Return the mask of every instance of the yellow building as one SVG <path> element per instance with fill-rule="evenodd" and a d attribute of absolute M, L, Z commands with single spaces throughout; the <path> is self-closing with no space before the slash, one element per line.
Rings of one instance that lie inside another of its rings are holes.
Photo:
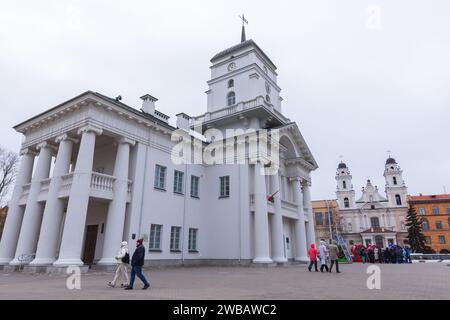
<path fill-rule="evenodd" d="M 336 231 L 340 232 L 339 225 L 339 212 L 338 205 L 336 200 L 320 200 L 316 201 L 312 201 L 313 214 L 314 218 L 314 222 L 316 238 L 316 244 L 319 244 L 321 239 L 329 243 L 332 238 L 331 233 L 334 237 L 336 235 Z"/>
<path fill-rule="evenodd" d="M 450 194 L 442 194 L 438 195 L 429 195 L 409 196 L 409 204 L 415 209 L 422 221 L 423 232 L 426 237 L 428 245 L 437 253 L 450 253 Z"/>

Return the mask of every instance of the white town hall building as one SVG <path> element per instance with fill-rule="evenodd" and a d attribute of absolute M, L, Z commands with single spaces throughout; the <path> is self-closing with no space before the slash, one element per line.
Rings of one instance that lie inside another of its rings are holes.
<path fill-rule="evenodd" d="M 275 65 L 253 40 L 246 40 L 244 32 L 240 43 L 217 54 L 211 60 L 211 78 L 208 82 L 207 112 L 199 116 L 177 115 L 177 127 L 169 126 L 167 115 L 155 109 L 156 98 L 144 94 L 141 110 L 121 103 L 119 98 L 110 98 L 95 92 L 88 91 L 15 126 L 15 130 L 24 136 L 21 148 L 21 161 L 0 246 L 0 264 L 9 268 L 25 264 L 30 268 L 54 268 L 72 265 L 111 265 L 122 240 L 128 241 L 132 250 L 138 237 L 144 239 L 147 264 L 254 263 L 281 263 L 291 260 L 307 260 L 306 247 L 315 240 L 311 203 L 311 172 L 318 167 L 296 124 L 283 115 Z M 174 133 L 184 131 L 200 150 L 217 157 L 217 151 L 208 150 L 213 142 L 228 146 L 221 157 L 234 160 L 233 164 L 198 162 L 180 164 L 173 161 L 172 152 L 179 142 Z M 276 160 L 252 156 L 252 141 L 258 139 L 259 151 L 267 141 L 260 132 L 272 128 L 268 140 L 280 154 Z M 268 172 L 272 162 L 278 162 L 280 166 L 275 175 L 261 173 Z M 239 156 L 228 151 L 243 150 Z M 266 198 L 275 193 L 273 203 Z M 270 139 L 277 132 L 279 140 Z M 234 135 L 229 135 L 230 129 L 237 130 Z M 252 131 L 259 134 L 246 134 Z"/>

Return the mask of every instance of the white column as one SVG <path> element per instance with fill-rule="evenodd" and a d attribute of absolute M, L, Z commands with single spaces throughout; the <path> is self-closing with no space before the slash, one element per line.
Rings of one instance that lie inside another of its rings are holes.
<path fill-rule="evenodd" d="M 275 213 L 272 218 L 272 233 L 272 254 L 274 262 L 288 262 L 284 254 L 283 224 L 282 216 L 282 212 L 280 182 L 280 178 L 277 174 L 271 176 L 271 194 L 278 192 L 274 197 L 274 201 Z"/>
<path fill-rule="evenodd" d="M 24 208 L 18 205 L 23 192 L 23 185 L 30 183 L 32 175 L 33 167 L 36 154 L 29 149 L 26 149 L 21 152 L 22 156 L 11 200 L 10 199 L 8 213 L 6 219 L 0 244 L 0 265 L 8 264 L 14 258 L 22 221 L 24 212 Z"/>
<path fill-rule="evenodd" d="M 114 170 L 114 175 L 116 179 L 114 183 L 114 196 L 109 205 L 106 223 L 105 236 L 103 244 L 103 254 L 101 259 L 97 264 L 107 265 L 116 263 L 115 256 L 122 241 L 124 241 L 123 237 L 128 189 L 129 169 L 130 146 L 134 146 L 135 142 L 125 138 L 124 138 L 119 141 Z"/>
<path fill-rule="evenodd" d="M 51 264 L 55 261 L 58 247 L 58 242 L 62 225 L 62 221 L 64 212 L 64 202 L 58 198 L 59 192 L 62 182 L 62 176 L 69 172 L 71 158 L 73 145 L 73 140 L 66 134 L 65 134 L 56 138 L 55 142 L 59 143 L 59 147 L 53 172 L 53 176 L 49 186 L 49 190 L 45 207 L 43 217 L 35 259 L 29 265 L 47 265 Z"/>
<path fill-rule="evenodd" d="M 58 260 L 53 264 L 56 266 L 83 265 L 81 258 L 81 254 L 85 230 L 85 226 L 89 201 L 91 180 L 94 156 L 96 136 L 102 134 L 102 129 L 89 125 L 79 129 L 78 133 L 82 134 L 81 141 L 72 183 L 64 226 L 60 250 Z"/>
<path fill-rule="evenodd" d="M 305 216 L 303 204 L 303 197 L 301 183 L 301 178 L 294 178 L 292 181 L 292 188 L 294 192 L 294 201 L 297 205 L 297 211 L 298 219 L 295 224 L 296 254 L 296 261 L 308 262 L 307 251 L 308 246 L 306 237 L 306 233 Z"/>
<path fill-rule="evenodd" d="M 360 233 L 361 229 L 360 220 L 359 221 L 359 216 L 357 213 L 354 217 L 354 228 L 353 232 L 356 233 Z"/>
<path fill-rule="evenodd" d="M 46 142 L 37 145 L 37 149 L 40 150 L 38 160 L 32 180 L 23 219 L 14 259 L 10 263 L 10 265 L 21 265 L 20 257 L 24 254 L 34 254 L 36 249 L 42 217 L 42 207 L 38 202 L 38 198 L 41 188 L 41 181 L 49 177 L 52 157 L 53 147 Z"/>
<path fill-rule="evenodd" d="M 255 263 L 269 263 L 274 262 L 270 259 L 269 240 L 267 199 L 265 179 L 265 175 L 261 172 L 264 168 L 259 161 L 254 166 L 254 188 L 255 192 L 254 197 L 255 201 L 254 206 L 255 210 L 254 214 L 255 236 L 255 257 L 253 261 Z"/>
<path fill-rule="evenodd" d="M 315 232 L 314 221 L 312 213 L 312 205 L 311 200 L 310 187 L 309 182 L 305 182 L 302 189 L 303 193 L 304 207 L 307 208 L 308 221 L 307 228 L 307 242 L 310 243 L 315 243 Z"/>

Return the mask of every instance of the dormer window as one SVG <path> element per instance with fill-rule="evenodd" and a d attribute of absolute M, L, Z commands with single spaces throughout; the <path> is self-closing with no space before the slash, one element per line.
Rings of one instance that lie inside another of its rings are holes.
<path fill-rule="evenodd" d="M 231 78 L 228 82 L 228 88 L 233 88 L 234 86 L 234 80 L 232 79 Z"/>
<path fill-rule="evenodd" d="M 227 94 L 227 106 L 231 106 L 235 104 L 236 102 L 235 92 L 232 91 Z"/>

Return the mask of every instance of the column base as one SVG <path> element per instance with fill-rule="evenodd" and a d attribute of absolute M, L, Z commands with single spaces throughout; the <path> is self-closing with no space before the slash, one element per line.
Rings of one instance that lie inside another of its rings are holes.
<path fill-rule="evenodd" d="M 0 266 L 9 265 L 9 263 L 14 259 L 12 258 L 0 258 Z"/>
<path fill-rule="evenodd" d="M 97 265 L 105 266 L 112 265 L 117 265 L 117 260 L 114 258 L 104 258 L 100 259 L 97 263 Z"/>
<path fill-rule="evenodd" d="M 55 263 L 54 261 L 53 266 L 58 267 L 77 266 L 82 266 L 85 264 L 79 258 L 69 259 L 71 258 L 66 259 L 62 258 L 64 259 L 58 259 Z"/>
<path fill-rule="evenodd" d="M 27 263 L 26 263 L 17 259 L 18 258 L 15 258 L 11 261 L 10 261 L 9 265 L 13 266 L 17 266 L 29 264 Z"/>
<path fill-rule="evenodd" d="M 273 260 L 268 257 L 261 257 L 253 259 L 253 263 L 273 263 Z"/>
<path fill-rule="evenodd" d="M 284 257 L 279 257 L 277 258 L 273 258 L 273 261 L 277 263 L 287 263 L 288 261 L 289 260 Z"/>
<path fill-rule="evenodd" d="M 309 258 L 305 256 L 306 257 L 297 257 L 296 256 L 295 261 L 307 263 L 309 262 Z"/>
<path fill-rule="evenodd" d="M 50 258 L 37 258 L 35 259 L 28 264 L 31 266 L 46 266 L 53 265 L 53 263 L 57 260 Z"/>

